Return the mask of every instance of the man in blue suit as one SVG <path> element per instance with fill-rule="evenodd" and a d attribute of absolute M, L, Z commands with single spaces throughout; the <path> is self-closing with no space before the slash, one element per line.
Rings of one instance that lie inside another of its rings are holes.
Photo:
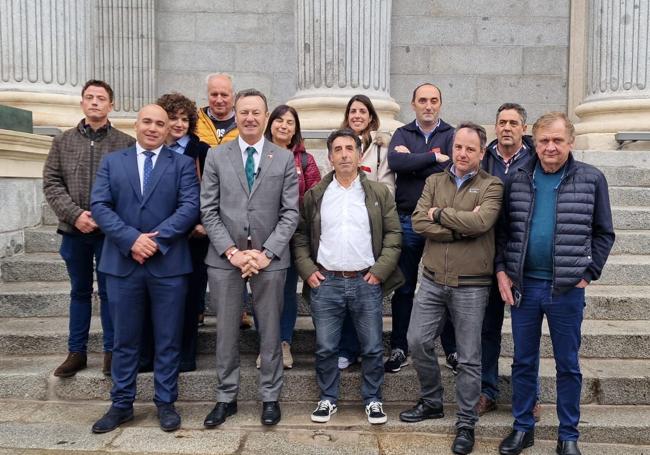
<path fill-rule="evenodd" d="M 180 427 L 181 419 L 174 406 L 178 394 L 177 387 L 187 277 L 192 269 L 187 233 L 197 224 L 199 217 L 199 187 L 193 160 L 162 145 L 169 131 L 169 120 L 165 111 L 157 105 L 147 105 L 140 110 L 135 124 L 136 146 L 109 154 L 102 160 L 91 196 L 92 216 L 106 236 L 99 270 L 107 275 L 108 298 L 115 328 L 112 370 L 113 387 L 111 392 L 112 406 L 91 428 L 94 433 L 107 433 L 133 417 L 133 402 L 135 398 L 141 335 L 148 299 L 150 304 L 155 346 L 154 369 L 155 397 L 161 429 L 172 432 Z"/>

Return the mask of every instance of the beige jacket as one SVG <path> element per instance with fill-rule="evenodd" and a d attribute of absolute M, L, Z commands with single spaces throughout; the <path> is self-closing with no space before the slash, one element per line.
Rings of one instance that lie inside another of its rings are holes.
<path fill-rule="evenodd" d="M 391 138 L 391 133 L 372 131 L 371 136 L 372 141 L 369 146 L 363 151 L 359 166 L 364 172 L 369 180 L 379 182 L 386 184 L 392 194 L 394 195 L 395 185 L 395 177 L 394 173 L 388 166 L 388 162 L 387 158 L 388 148 Z"/>

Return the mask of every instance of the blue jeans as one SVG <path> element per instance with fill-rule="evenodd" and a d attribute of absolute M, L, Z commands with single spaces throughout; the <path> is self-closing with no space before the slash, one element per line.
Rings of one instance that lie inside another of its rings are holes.
<path fill-rule="evenodd" d="M 362 376 L 361 395 L 366 405 L 373 401 L 382 401 L 381 388 L 384 378 L 382 330 L 382 304 L 383 294 L 381 285 L 369 285 L 360 274 L 354 278 L 344 278 L 325 272 L 325 279 L 319 287 L 311 289 L 311 311 L 316 333 L 316 365 L 317 381 L 321 391 L 320 399 L 336 403 L 339 395 L 340 372 L 338 368 L 338 350 L 345 313 L 350 313 L 359 338 L 362 362 Z"/>
<path fill-rule="evenodd" d="M 496 278 L 493 282 L 483 322 L 482 331 L 482 388 L 481 393 L 490 399 L 496 401 L 499 395 L 499 375 L 498 362 L 500 357 L 502 336 L 502 329 L 504 317 L 504 308 L 505 304 L 501 298 Z M 540 398 L 540 382 L 538 377 L 537 390 L 537 402 Z"/>
<path fill-rule="evenodd" d="M 405 283 L 395 291 L 391 301 L 392 323 L 392 329 L 390 343 L 392 349 L 401 348 L 407 355 L 409 351 L 407 336 L 417 281 L 419 267 L 425 243 L 425 238 L 414 232 L 412 228 L 411 215 L 400 214 L 399 217 L 402 230 L 402 249 L 399 261 L 399 267 L 405 278 Z M 450 317 L 447 322 L 440 336 L 442 345 L 446 356 L 456 351 L 456 344 L 454 330 Z"/>
<path fill-rule="evenodd" d="M 71 285 L 69 314 L 70 312 L 68 348 L 69 352 L 86 352 L 92 312 L 93 274 L 94 270 L 93 259 L 99 265 L 104 239 L 104 235 L 75 235 L 63 233 L 60 249 L 60 254 L 65 262 Z M 98 293 L 100 300 L 100 313 L 103 332 L 103 351 L 108 352 L 112 351 L 114 332 L 106 291 L 106 276 L 97 270 Z"/>
<path fill-rule="evenodd" d="M 298 274 L 292 257 L 290 266 L 287 270 L 284 291 L 284 304 L 280 322 L 281 328 L 281 340 L 291 344 L 297 317 L 297 292 Z"/>
<path fill-rule="evenodd" d="M 556 366 L 557 411 L 559 423 L 558 440 L 577 440 L 579 436 L 578 426 L 580 415 L 580 399 L 582 380 L 579 363 L 579 351 L 581 340 L 581 326 L 585 301 L 585 289 L 573 288 L 562 295 L 553 295 L 551 280 L 524 278 L 522 302 L 518 308 L 512 308 L 511 314 L 514 349 L 514 356 L 512 370 L 512 385 L 513 389 L 512 410 L 515 421 L 513 427 L 517 431 L 529 431 L 534 428 L 533 408 L 535 404 L 536 388 L 538 373 L 542 319 L 546 316 L 550 332 Z"/>
<path fill-rule="evenodd" d="M 476 406 L 479 400 L 481 387 L 481 327 L 489 293 L 489 286 L 466 286 L 452 287 L 440 285 L 423 275 L 413 308 L 408 335 L 408 342 L 412 348 L 411 355 L 420 385 L 420 398 L 433 407 L 442 407 L 443 391 L 439 365 L 435 350 L 435 339 L 441 334 L 447 318 L 451 318 L 457 335 L 458 373 L 456 377 L 457 428 L 473 428 L 478 420 Z"/>

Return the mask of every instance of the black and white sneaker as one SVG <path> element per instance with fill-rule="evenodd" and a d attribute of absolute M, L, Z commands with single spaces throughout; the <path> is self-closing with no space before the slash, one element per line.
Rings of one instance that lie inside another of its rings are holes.
<path fill-rule="evenodd" d="M 383 406 L 381 402 L 375 401 L 368 404 L 365 408 L 368 420 L 370 424 L 383 424 L 387 422 L 387 417 L 383 410 Z"/>
<path fill-rule="evenodd" d="M 446 358 L 446 361 L 445 366 L 450 369 L 454 375 L 458 375 L 457 365 L 458 367 L 458 359 L 457 352 L 452 352 L 454 353 L 450 353 Z"/>
<path fill-rule="evenodd" d="M 408 366 L 408 359 L 406 355 L 403 350 L 399 348 L 391 349 L 391 354 L 388 360 L 384 363 L 385 372 L 395 373 L 400 371 L 402 367 Z"/>
<path fill-rule="evenodd" d="M 319 423 L 325 423 L 329 421 L 332 414 L 337 413 L 337 408 L 336 404 L 332 404 L 329 400 L 322 400 L 318 402 L 316 409 L 312 412 L 311 417 L 311 421 Z"/>

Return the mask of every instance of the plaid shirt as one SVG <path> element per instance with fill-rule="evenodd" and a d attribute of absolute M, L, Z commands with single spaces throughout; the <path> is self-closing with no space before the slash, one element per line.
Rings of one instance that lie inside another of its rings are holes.
<path fill-rule="evenodd" d="M 59 219 L 58 229 L 63 232 L 81 234 L 73 225 L 83 211 L 90 210 L 90 195 L 98 166 L 103 156 L 110 152 L 130 147 L 136 142 L 134 138 L 108 125 L 106 129 L 95 132 L 85 127 L 83 119 L 76 127 L 68 130 L 53 139 L 51 148 L 44 166 L 43 175 L 43 189 L 46 200 Z"/>

